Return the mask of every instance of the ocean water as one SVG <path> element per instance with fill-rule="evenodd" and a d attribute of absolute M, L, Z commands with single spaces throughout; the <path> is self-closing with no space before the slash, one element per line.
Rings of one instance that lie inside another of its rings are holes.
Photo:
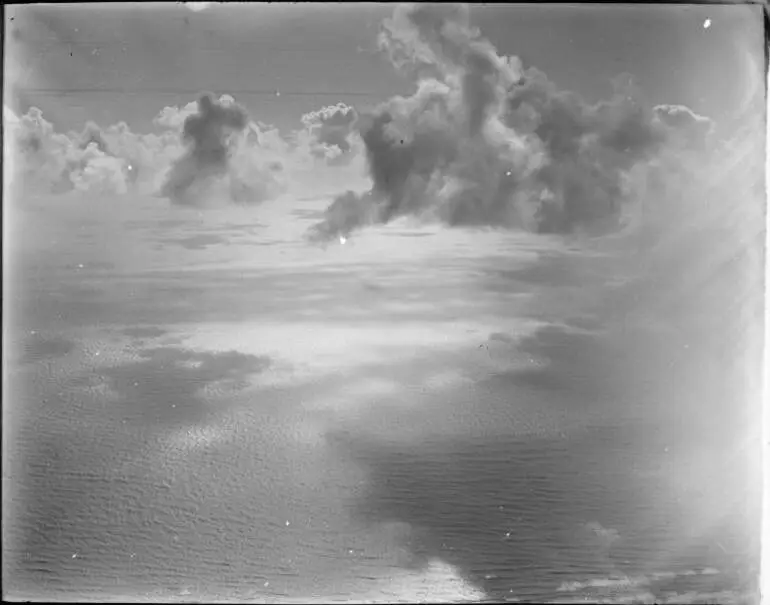
<path fill-rule="evenodd" d="M 3 439 L 3 570 L 5 598 L 65 600 L 347 601 L 388 602 L 484 600 L 650 602 L 757 602 L 759 487 L 755 435 L 739 390 L 714 389 L 699 366 L 690 373 L 704 378 L 702 387 L 640 345 L 652 329 L 628 328 L 632 344 L 617 349 L 606 337 L 606 317 L 581 311 L 594 291 L 591 263 L 578 264 L 554 243 L 491 232 L 442 233 L 422 227 L 397 226 L 322 252 L 305 249 L 287 234 L 272 234 L 269 247 L 202 248 L 193 259 L 168 243 L 185 222 L 160 228 L 152 220 L 125 231 L 123 249 L 131 249 L 132 237 L 165 241 L 138 258 L 92 242 L 103 235 L 94 225 L 77 244 L 20 254 L 9 303 L 15 317 L 6 345 Z"/>

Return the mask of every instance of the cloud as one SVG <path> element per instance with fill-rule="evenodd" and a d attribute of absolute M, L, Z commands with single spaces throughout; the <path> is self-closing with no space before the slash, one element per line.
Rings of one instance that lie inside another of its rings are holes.
<path fill-rule="evenodd" d="M 161 195 L 166 196 L 174 202 L 185 205 L 198 203 L 200 196 L 205 193 L 205 186 L 215 179 L 220 179 L 230 176 L 230 160 L 234 147 L 234 136 L 244 131 L 250 119 L 245 109 L 229 99 L 218 100 L 211 95 L 205 94 L 198 99 L 197 112 L 185 117 L 182 127 L 182 139 L 186 146 L 186 152 L 174 162 L 161 189 Z"/>
<path fill-rule="evenodd" d="M 101 129 L 95 122 L 90 121 L 87 122 L 84 130 L 79 138 L 78 147 L 84 150 L 91 144 L 95 145 L 98 150 L 103 154 L 109 154 L 109 147 L 103 136 Z"/>
<path fill-rule="evenodd" d="M 50 122 L 45 119 L 40 109 L 33 107 L 18 119 L 10 110 L 6 110 L 6 152 L 13 164 L 11 171 L 12 180 L 24 189 L 43 193 L 90 192 L 125 194 L 130 190 L 153 191 L 158 187 L 157 178 L 181 149 L 173 134 L 135 134 L 122 122 L 104 129 L 94 122 L 88 122 L 82 132 L 58 133 Z"/>
<path fill-rule="evenodd" d="M 189 9 L 194 12 L 200 12 L 206 10 L 214 3 L 210 2 L 185 2 L 185 6 Z"/>
<path fill-rule="evenodd" d="M 341 102 L 303 115 L 301 120 L 307 129 L 309 150 L 314 157 L 326 160 L 330 164 L 343 164 L 349 162 L 352 156 L 355 132 L 353 126 L 357 118 L 357 113 L 354 108 Z"/>
<path fill-rule="evenodd" d="M 189 103 L 182 107 L 165 107 L 154 120 L 155 125 L 179 136 L 186 149 L 174 161 L 161 188 L 161 195 L 180 205 L 199 205 L 223 200 L 239 203 L 257 203 L 274 197 L 286 190 L 287 180 L 284 174 L 287 165 L 292 163 L 295 150 L 276 128 L 251 119 L 246 110 L 229 95 L 223 95 L 218 100 L 209 94 L 205 94 L 195 103 Z"/>
<path fill-rule="evenodd" d="M 14 156 L 14 179 L 18 178 L 32 189 L 58 193 L 77 190 L 83 192 L 91 190 L 126 192 L 126 164 L 124 160 L 108 154 L 105 143 L 95 125 L 88 126 L 84 137 L 71 137 L 55 132 L 52 124 L 43 118 L 42 113 L 38 108 L 33 107 L 7 130 L 11 140 L 9 152 Z"/>
<path fill-rule="evenodd" d="M 217 100 L 211 94 L 204 94 L 197 103 L 195 110 L 189 104 L 182 108 L 166 107 L 155 119 L 155 125 L 178 131 L 187 149 L 174 162 L 161 188 L 161 195 L 169 198 L 172 202 L 183 205 L 198 205 L 224 200 L 237 203 L 256 203 L 271 199 L 283 192 L 287 187 L 286 165 L 292 163 L 292 155 L 295 151 L 277 129 L 251 119 L 246 110 L 229 95 L 224 95 Z"/>
<path fill-rule="evenodd" d="M 355 181 L 363 174 L 361 138 L 353 128 L 357 115 L 355 109 L 341 103 L 305 114 L 302 129 L 285 135 L 276 128 L 254 119 L 228 94 L 218 99 L 206 94 L 197 101 L 178 106 L 164 107 L 153 120 L 154 132 L 136 133 L 123 121 L 104 127 L 90 120 L 80 131 L 58 132 L 37 107 L 32 107 L 20 118 L 9 107 L 4 106 L 6 173 L 14 183 L 26 190 L 57 194 L 69 192 L 125 194 L 131 192 L 166 197 L 176 204 L 201 206 L 225 203 L 256 203 L 277 197 L 292 186 L 298 195 L 307 189 L 314 193 L 339 191 L 339 181 Z"/>
<path fill-rule="evenodd" d="M 656 106 L 654 110 L 656 117 L 670 129 L 672 135 L 678 134 L 683 137 L 687 143 L 700 146 L 705 143 L 709 136 L 715 132 L 715 124 L 710 118 L 697 114 L 687 107 L 682 105 L 661 104 Z"/>
<path fill-rule="evenodd" d="M 14 125 L 18 124 L 19 120 L 18 115 L 17 117 L 14 111 L 6 105 L 3 105 L 3 117 L 4 125 Z"/>
<path fill-rule="evenodd" d="M 198 105 L 196 101 L 188 102 L 184 107 L 170 106 L 164 107 L 152 122 L 157 126 L 168 129 L 181 129 L 186 119 L 190 116 L 196 113 Z"/>
<path fill-rule="evenodd" d="M 488 225 L 561 233 L 579 230 L 604 231 L 618 226 L 624 216 L 624 208 L 638 197 L 631 174 L 665 147 L 673 131 L 699 129 L 706 119 L 665 106 L 651 107 L 642 102 L 629 79 L 618 81 L 613 97 L 592 105 L 576 94 L 560 90 L 538 68 L 525 68 L 517 57 L 502 57 L 469 21 L 467 6 L 422 5 L 398 6 L 382 28 L 378 42 L 396 67 L 416 80 L 412 96 L 392 98 L 355 122 L 365 147 L 372 187 L 365 195 L 347 192 L 331 207 L 329 216 L 311 234 L 327 233 L 331 236 L 365 225 L 357 220 L 384 223 L 403 215 L 427 215 L 450 225 Z"/>

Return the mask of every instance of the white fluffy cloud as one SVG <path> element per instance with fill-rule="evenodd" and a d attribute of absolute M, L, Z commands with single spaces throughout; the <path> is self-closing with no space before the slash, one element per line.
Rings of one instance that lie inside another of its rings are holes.
<path fill-rule="evenodd" d="M 354 108 L 343 103 L 339 103 L 302 115 L 302 122 L 307 129 L 303 134 L 310 153 L 314 157 L 324 160 L 331 164 L 344 164 L 350 161 L 359 147 L 360 139 L 353 128 L 357 118 L 357 113 Z"/>
<path fill-rule="evenodd" d="M 178 204 L 206 205 L 208 200 L 242 203 L 255 203 L 275 197 L 300 181 L 335 182 L 335 177 L 324 174 L 348 166 L 363 146 L 350 129 L 356 115 L 354 108 L 342 104 L 320 109 L 303 117 L 303 128 L 286 136 L 275 128 L 251 118 L 243 107 L 227 94 L 217 98 L 205 94 L 199 100 L 180 106 L 164 107 L 152 121 L 156 131 L 151 133 L 134 133 L 124 121 L 104 128 L 89 121 L 80 132 L 61 133 L 34 107 L 20 118 L 5 105 L 6 154 L 10 159 L 12 180 L 25 188 L 50 193 L 63 193 L 68 191 L 126 193 L 131 191 L 158 195 Z"/>

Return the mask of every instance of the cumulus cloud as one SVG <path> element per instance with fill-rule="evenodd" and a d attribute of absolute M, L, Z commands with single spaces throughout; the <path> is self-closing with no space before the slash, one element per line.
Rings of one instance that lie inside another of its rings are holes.
<path fill-rule="evenodd" d="M 172 202 L 184 204 L 205 203 L 209 198 L 246 203 L 270 198 L 281 190 L 284 163 L 295 151 L 276 130 L 251 121 L 246 112 L 227 95 L 218 100 L 205 96 L 195 104 L 164 108 L 153 122 L 160 132 L 146 134 L 133 132 L 124 121 L 104 128 L 92 121 L 88 121 L 81 132 L 59 133 L 36 106 L 20 117 L 4 105 L 5 153 L 11 161 L 6 171 L 12 181 L 25 189 L 42 193 L 90 192 L 124 194 L 131 191 L 168 197 Z"/>
<path fill-rule="evenodd" d="M 18 177 L 31 188 L 38 191 L 58 193 L 73 191 L 112 191 L 123 193 L 127 188 L 126 160 L 110 155 L 97 125 L 89 124 L 82 136 L 72 136 L 56 133 L 52 124 L 45 119 L 39 109 L 33 107 L 23 116 L 8 126 L 7 135 L 11 140 L 8 152 L 14 156 L 14 180 Z"/>
<path fill-rule="evenodd" d="M 181 129 L 186 119 L 197 112 L 198 104 L 196 101 L 188 102 L 184 107 L 170 106 L 164 107 L 154 119 L 153 122 L 156 126 L 167 129 Z"/>
<path fill-rule="evenodd" d="M 309 151 L 314 157 L 326 160 L 329 164 L 343 164 L 350 161 L 353 149 L 355 132 L 353 126 L 357 118 L 357 114 L 354 108 L 341 102 L 309 113 L 302 116 L 302 123 L 306 127 L 309 138 Z"/>
<path fill-rule="evenodd" d="M 422 5 L 397 7 L 382 29 L 378 42 L 396 67 L 415 78 L 416 90 L 411 96 L 392 98 L 355 122 L 365 147 L 372 187 L 365 195 L 347 192 L 331 206 L 329 216 L 310 233 L 314 237 L 333 236 L 366 224 L 359 221 L 387 222 L 399 216 L 426 214 L 451 225 L 491 225 L 561 233 L 579 230 L 606 230 L 619 225 L 626 205 L 634 199 L 632 171 L 655 156 L 677 130 L 698 131 L 706 122 L 700 116 L 667 106 L 651 107 L 638 100 L 630 82 L 619 82 L 612 98 L 592 105 L 576 94 L 558 89 L 542 72 L 533 67 L 525 68 L 517 57 L 499 56 L 492 44 L 470 25 L 467 6 Z"/>
<path fill-rule="evenodd" d="M 26 189 L 42 193 L 90 192 L 123 194 L 132 189 L 149 192 L 157 189 L 157 178 L 159 171 L 166 167 L 181 148 L 169 132 L 161 136 L 153 134 L 145 135 L 132 133 L 125 123 L 119 123 L 104 129 L 94 122 L 88 122 L 82 132 L 61 133 L 56 131 L 52 123 L 45 119 L 39 108 L 33 107 L 20 118 L 4 107 L 6 141 L 5 150 L 13 165 L 10 176 L 12 181 Z"/>

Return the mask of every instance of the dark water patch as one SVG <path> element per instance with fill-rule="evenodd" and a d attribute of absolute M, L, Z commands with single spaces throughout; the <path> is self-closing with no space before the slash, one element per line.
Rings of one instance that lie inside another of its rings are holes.
<path fill-rule="evenodd" d="M 387 234 L 396 237 L 413 237 L 417 238 L 424 237 L 429 237 L 435 235 L 434 233 L 414 232 L 397 232 L 395 233 L 389 233 Z"/>
<path fill-rule="evenodd" d="M 583 316 L 581 317 L 576 317 L 565 320 L 566 326 L 574 327 L 579 329 L 592 331 L 601 329 L 602 323 L 597 317 Z"/>
<path fill-rule="evenodd" d="M 144 229 L 163 228 L 165 229 L 183 227 L 190 224 L 190 220 L 180 219 L 161 219 L 159 220 L 142 220 L 128 221 L 124 224 L 127 228 L 136 229 Z"/>
<path fill-rule="evenodd" d="M 175 240 L 173 242 L 187 249 L 194 250 L 202 250 L 214 245 L 229 244 L 228 240 L 223 237 L 215 235 L 209 235 L 203 234 Z"/>
<path fill-rule="evenodd" d="M 504 333 L 500 332 L 494 332 L 489 334 L 488 340 L 490 341 L 499 342 L 507 344 L 512 344 L 516 342 L 515 338 L 509 334 Z"/>
<path fill-rule="evenodd" d="M 154 326 L 138 326 L 134 327 L 125 328 L 122 333 L 132 338 L 157 338 L 167 333 L 167 330 Z"/>
<path fill-rule="evenodd" d="M 246 223 L 238 223 L 226 222 L 212 230 L 238 232 L 236 231 L 253 232 L 266 228 L 265 224 L 260 222 Z"/>
<path fill-rule="evenodd" d="M 268 368 L 272 361 L 266 356 L 259 357 L 232 351 L 219 353 L 201 352 L 171 347 L 161 347 L 140 351 L 141 361 L 100 370 L 100 374 L 107 378 L 111 388 L 118 393 L 120 414 L 131 421 L 143 425 L 179 425 L 194 424 L 203 421 L 213 410 L 201 393 L 204 388 L 215 383 L 222 383 L 229 388 L 236 390 L 247 386 L 247 378 Z"/>
<path fill-rule="evenodd" d="M 105 294 L 103 289 L 85 285 L 75 284 L 66 284 L 61 286 L 60 291 L 64 296 L 80 299 L 97 299 L 102 298 Z"/>
<path fill-rule="evenodd" d="M 516 267 L 504 267 L 499 262 L 492 266 L 483 268 L 481 284 L 488 291 L 503 293 L 527 291 L 545 288 L 558 288 L 573 292 L 581 289 L 589 282 L 593 288 L 610 275 L 604 273 L 601 264 L 593 261 L 593 257 L 548 253 L 542 254 L 538 260 Z"/>
<path fill-rule="evenodd" d="M 301 219 L 314 220 L 321 220 L 326 214 L 325 210 L 301 209 L 296 209 L 292 211 L 291 210 L 291 214 Z"/>
<path fill-rule="evenodd" d="M 22 346 L 21 363 L 35 363 L 41 361 L 59 358 L 68 355 L 75 347 L 75 342 L 60 336 L 44 336 L 36 334 L 25 340 Z"/>
<path fill-rule="evenodd" d="M 381 284 L 369 281 L 362 282 L 362 287 L 366 290 L 374 291 L 378 292 L 383 291 L 387 288 Z"/>
<path fill-rule="evenodd" d="M 531 366 L 496 374 L 489 381 L 499 388 L 525 386 L 548 392 L 568 393 L 575 403 L 596 401 L 616 393 L 610 392 L 610 387 L 620 387 L 621 377 L 612 375 L 613 367 L 618 367 L 618 359 L 596 335 L 567 330 L 559 326 L 550 325 L 539 329 L 533 334 L 521 340 L 518 349 L 524 362 Z"/>
<path fill-rule="evenodd" d="M 239 245 L 254 246 L 272 246 L 287 243 L 283 240 L 248 240 L 246 241 L 238 241 Z"/>
<path fill-rule="evenodd" d="M 371 523 L 404 522 L 413 528 L 413 540 L 409 547 L 416 560 L 424 563 L 437 558 L 454 566 L 464 579 L 498 602 L 511 598 L 550 602 L 565 595 L 557 591 L 566 579 L 640 575 L 652 570 L 681 572 L 710 566 L 725 571 L 719 576 L 701 577 L 697 590 L 735 589 L 743 582 L 736 570 L 757 563 L 759 551 L 750 541 L 753 519 L 747 519 L 742 509 L 719 509 L 718 522 L 693 533 L 687 515 L 696 500 L 682 501 L 671 492 L 660 474 L 634 474 L 635 467 L 657 468 L 663 459 L 663 443 L 671 444 L 671 435 L 639 428 L 606 428 L 575 432 L 563 438 L 452 440 L 403 446 L 356 438 L 349 434 L 333 436 L 335 443 L 345 448 L 369 471 L 368 487 L 355 508 L 358 517 Z M 712 545 L 729 539 L 742 546 L 729 557 L 720 553 Z M 725 477 L 714 473 L 703 480 L 726 481 Z"/>
<path fill-rule="evenodd" d="M 64 269 L 76 271 L 91 270 L 111 270 L 115 269 L 115 264 L 110 262 L 96 261 L 84 261 L 79 263 L 71 263 L 64 265 Z"/>

